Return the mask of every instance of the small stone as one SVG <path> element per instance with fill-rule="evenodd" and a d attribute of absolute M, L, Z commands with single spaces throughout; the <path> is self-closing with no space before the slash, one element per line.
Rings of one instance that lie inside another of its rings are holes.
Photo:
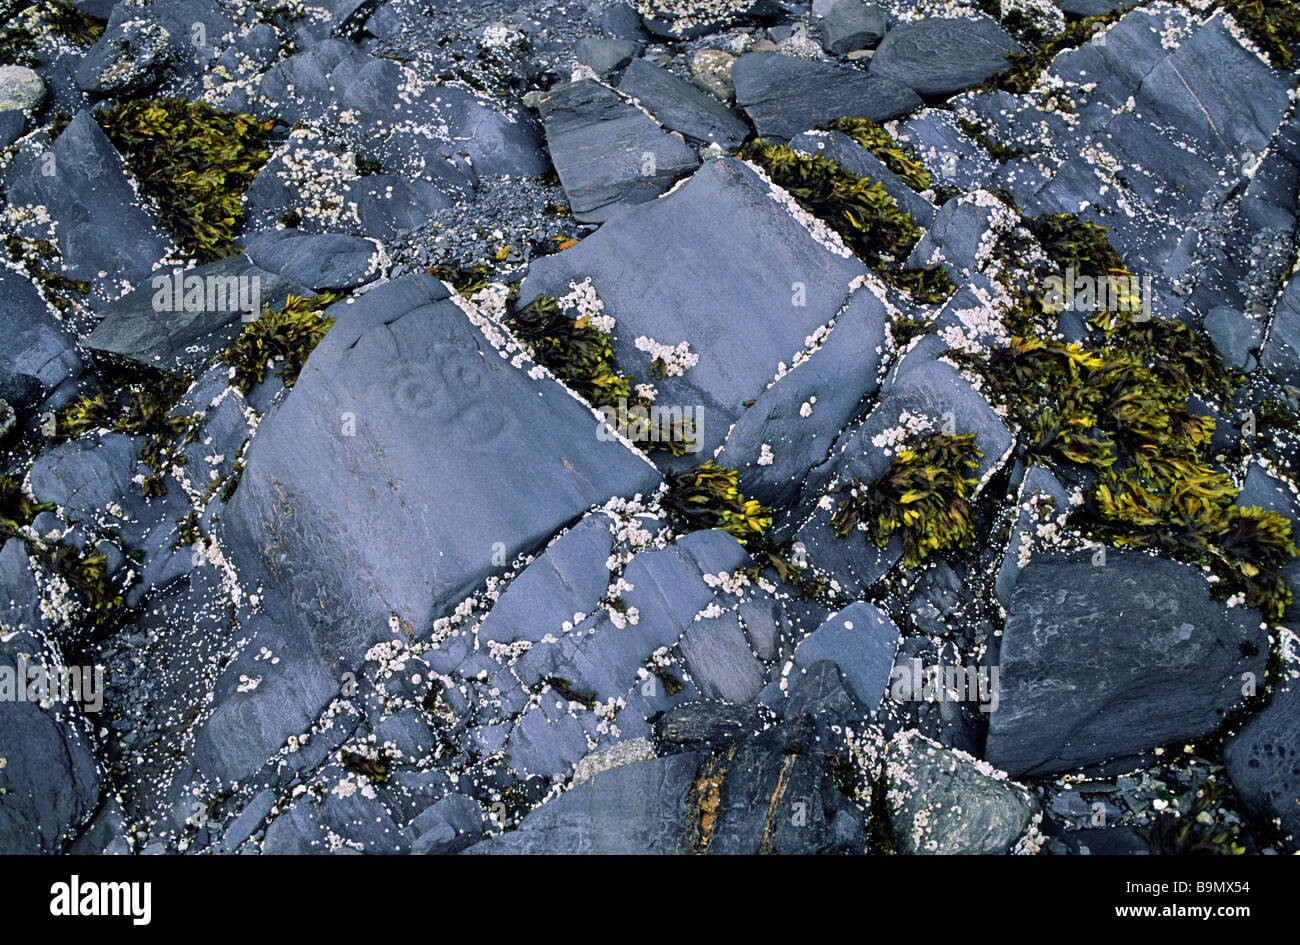
<path fill-rule="evenodd" d="M 36 72 L 26 67 L 14 65 L 0 66 L 0 112 L 14 110 L 32 112 L 41 102 L 45 93 L 44 83 Z"/>

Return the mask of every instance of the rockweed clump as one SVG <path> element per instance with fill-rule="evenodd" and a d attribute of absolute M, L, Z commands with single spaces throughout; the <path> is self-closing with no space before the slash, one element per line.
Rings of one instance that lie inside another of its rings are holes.
<path fill-rule="evenodd" d="M 866 487 L 857 478 L 833 491 L 847 493 L 838 502 L 830 523 L 841 538 L 861 528 L 876 545 L 883 547 L 897 533 L 903 544 L 903 565 L 909 569 L 921 565 L 932 552 L 968 547 L 974 535 L 969 501 L 978 481 L 966 474 L 976 469 L 981 456 L 973 434 L 934 433 L 898 453 L 877 481 Z"/>
<path fill-rule="evenodd" d="M 668 489 L 660 505 L 690 530 L 719 528 L 734 536 L 743 544 L 762 535 L 771 525 L 772 510 L 755 500 L 747 499 L 739 492 L 737 483 L 738 473 L 710 461 L 689 469 L 672 473 L 667 477 Z"/>
<path fill-rule="evenodd" d="M 97 114 L 97 120 L 140 184 L 142 191 L 154 204 L 158 222 L 176 241 L 182 251 L 204 263 L 222 259 L 236 252 L 233 242 L 236 223 L 242 216 L 241 196 L 269 157 L 267 134 L 273 122 L 245 114 L 220 112 L 209 105 L 180 98 L 126 101 Z"/>
<path fill-rule="evenodd" d="M 912 220 L 885 191 L 880 182 L 857 177 L 821 155 L 801 156 L 787 146 L 755 140 L 743 149 L 740 156 L 758 165 L 806 210 L 818 217 L 838 233 L 859 257 L 888 283 L 909 293 L 918 302 L 940 303 L 951 295 L 955 288 L 945 271 L 938 269 L 905 270 L 901 264 L 919 240 L 922 233 Z"/>

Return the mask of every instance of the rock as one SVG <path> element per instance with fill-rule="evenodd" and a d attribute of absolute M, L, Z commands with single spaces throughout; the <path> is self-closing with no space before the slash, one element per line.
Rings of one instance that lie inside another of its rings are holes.
<path fill-rule="evenodd" d="M 806 471 L 824 461 L 839 433 L 854 418 L 864 398 L 878 390 L 889 311 L 884 301 L 865 286 L 855 291 L 836 318 L 829 334 L 815 351 L 761 394 L 732 426 L 717 462 L 737 470 L 742 493 L 774 508 L 787 507 L 796 502 Z"/>
<path fill-rule="evenodd" d="M 794 664 L 804 670 L 821 661 L 830 661 L 838 667 L 847 686 L 864 706 L 873 711 L 880 703 L 888 687 L 900 636 L 892 621 L 873 604 L 858 601 L 833 616 L 800 643 L 794 654 Z"/>
<path fill-rule="evenodd" d="M 170 243 L 139 206 L 138 196 L 122 171 L 120 158 L 87 110 L 77 113 L 46 154 L 37 159 L 13 184 L 8 195 L 11 207 L 44 207 L 56 224 L 57 241 L 66 269 L 63 275 L 109 289 L 125 282 L 133 286 L 150 274 L 153 265 L 167 253 Z M 51 166 L 57 171 L 53 175 L 45 172 Z"/>
<path fill-rule="evenodd" d="M 1277 825 L 1288 837 L 1289 849 L 1297 849 L 1300 835 L 1300 806 L 1295 801 L 1300 795 L 1300 715 L 1300 687 L 1291 679 L 1277 687 L 1268 704 L 1224 742 L 1224 760 L 1230 780 L 1238 796 L 1254 816 Z"/>
<path fill-rule="evenodd" d="M 553 89 L 539 102 L 549 150 L 576 219 L 582 222 L 602 222 L 638 204 L 654 199 L 669 188 L 675 180 L 699 166 L 694 150 L 673 139 L 641 111 L 623 100 L 615 91 L 593 80 L 583 80 Z"/>
<path fill-rule="evenodd" d="M 45 95 L 44 83 L 36 72 L 23 66 L 13 65 L 2 65 L 0 69 L 0 112 L 12 110 L 31 113 L 38 107 Z"/>
<path fill-rule="evenodd" d="M 20 417 L 28 416 L 38 408 L 46 393 L 45 385 L 35 376 L 22 373 L 11 373 L 0 371 L 0 400 L 5 401 Z"/>
<path fill-rule="evenodd" d="M 603 443 L 591 435 L 593 415 L 551 380 L 533 380 L 490 352 L 490 343 L 433 278 L 411 275 L 328 309 L 337 322 L 313 353 L 292 392 L 263 420 L 247 454 L 241 484 L 223 519 L 225 539 L 241 566 L 263 572 L 287 595 L 328 664 L 340 669 L 355 668 L 370 645 L 398 633 L 420 635 L 491 573 L 499 541 L 508 559 L 539 544 L 590 506 L 615 495 L 650 494 L 659 478 L 648 464 L 616 442 Z M 479 474 L 488 465 L 499 470 L 491 477 Z M 509 458 L 528 455 L 526 468 Z M 355 422 L 355 436 L 346 435 L 349 419 Z M 413 502 L 428 513 L 409 514 Z"/>
<path fill-rule="evenodd" d="M 67 665 L 47 632 L 52 629 L 43 616 L 42 596 L 22 542 L 11 539 L 0 548 L 0 653 L 0 757 L 6 760 L 0 768 L 0 854 L 50 854 L 62 852 L 75 831 L 95 810 L 99 792 L 99 773 L 84 712 L 76 700 L 55 699 L 47 705 L 29 699 L 31 682 L 38 668 L 45 679 L 66 678 Z M 81 690 L 84 700 L 91 690 Z M 78 672 L 79 684 L 86 674 Z"/>
<path fill-rule="evenodd" d="M 0 371 L 15 375 L 28 375 L 36 378 L 49 390 L 66 380 L 80 374 L 82 365 L 77 351 L 75 338 L 50 312 L 43 300 L 29 281 L 13 270 L 0 266 L 0 335 L 7 341 L 0 349 Z"/>
<path fill-rule="evenodd" d="M 692 75 L 696 80 L 708 76 L 716 76 L 729 83 L 731 79 L 731 69 L 736 60 L 735 56 L 722 50 L 714 49 L 705 49 L 694 52 L 690 64 Z"/>
<path fill-rule="evenodd" d="M 1249 371 L 1258 365 L 1254 353 L 1258 351 L 1263 333 L 1263 327 L 1253 319 L 1225 306 L 1220 306 L 1211 310 L 1205 317 L 1203 325 L 1226 367 L 1239 371 Z"/>
<path fill-rule="evenodd" d="M 834 55 L 843 55 L 854 50 L 872 49 L 878 45 L 885 35 L 887 27 L 886 16 L 880 8 L 866 3 L 861 0 L 838 0 L 821 21 L 819 29 L 824 48 Z"/>
<path fill-rule="evenodd" d="M 411 822 L 410 828 L 418 834 L 410 852 L 417 855 L 433 855 L 457 853 L 479 840 L 485 831 L 486 823 L 482 809 L 477 801 L 463 795 L 453 794 L 443 799 L 424 811 Z"/>
<path fill-rule="evenodd" d="M 108 505 L 121 499 L 132 487 L 131 481 L 136 472 L 139 443 L 132 437 L 118 433 L 98 433 L 60 444 L 45 451 L 33 462 L 29 475 L 29 487 L 38 501 L 55 503 L 64 515 L 80 521 L 90 518 Z"/>
<path fill-rule="evenodd" d="M 78 88 L 91 94 L 122 96 L 138 95 L 159 82 L 172 59 L 171 33 L 157 22 L 134 20 L 121 23 L 107 30 L 83 58 L 77 70 L 76 79 Z"/>
<path fill-rule="evenodd" d="M 22 111 L 12 110 L 0 110 L 0 148 L 7 148 L 19 139 L 24 132 L 26 121 L 26 116 Z"/>
<path fill-rule="evenodd" d="M 986 758 L 1016 776 L 1064 771 L 1131 756 L 1162 745 L 1189 741 L 1216 730 L 1226 713 L 1240 703 L 1247 672 L 1261 679 L 1269 645 L 1256 613 L 1209 600 L 1209 583 L 1194 567 L 1133 552 L 1108 549 L 1103 567 L 1094 565 L 1089 551 L 1036 556 L 1021 573 L 1010 604 L 1000 651 L 996 709 L 990 715 Z"/>
<path fill-rule="evenodd" d="M 718 751 L 736 742 L 752 737 L 771 725 L 774 719 L 763 706 L 753 704 L 735 705 L 717 701 L 705 701 L 679 705 L 662 716 L 654 723 L 654 742 L 661 754 L 689 751 Z"/>
<path fill-rule="evenodd" d="M 859 117 L 880 122 L 900 116 L 921 107 L 921 99 L 906 86 L 884 75 L 868 74 L 852 67 L 828 63 L 812 62 L 774 53 L 749 53 L 740 57 L 731 69 L 737 102 L 749 117 L 761 136 L 788 140 L 797 134 L 839 117 Z"/>
<path fill-rule="evenodd" d="M 871 59 L 871 76 L 890 78 L 927 97 L 943 97 L 976 84 L 1010 66 L 1006 54 L 1024 52 L 1023 48 L 989 17 L 955 19 L 929 18 L 900 24 L 889 31 Z"/>
<path fill-rule="evenodd" d="M 515 830 L 474 845 L 465 852 L 475 854 L 545 853 L 592 854 L 666 854 L 679 852 L 683 840 L 680 835 L 682 818 L 699 766 L 706 756 L 688 752 L 616 767 L 586 781 L 529 813 Z"/>
<path fill-rule="evenodd" d="M 1069 494 L 1052 473 L 1042 466 L 1033 465 L 1026 472 L 1017 492 L 1016 512 L 1006 550 L 995 581 L 995 596 L 1004 609 L 1010 605 L 1012 593 L 1024 562 L 1028 560 L 1034 549 L 1034 541 L 1040 527 L 1053 522 L 1061 522 L 1070 510 Z"/>
<path fill-rule="evenodd" d="M 887 803 L 890 827 L 900 851 L 909 854 L 955 854 L 1000 855 L 1008 853 L 1030 831 L 1042 814 L 1037 800 L 1027 789 L 1006 779 L 1005 775 L 965 754 L 945 748 L 914 732 L 900 734 L 889 746 L 886 753 Z"/>
<path fill-rule="evenodd" d="M 748 126 L 716 99 L 701 91 L 688 82 L 644 60 L 635 60 L 626 70 L 619 85 L 619 90 L 644 106 L 664 128 L 679 132 L 692 142 L 700 144 L 716 143 L 725 150 L 735 150 L 748 135 Z"/>
<path fill-rule="evenodd" d="M 1300 387 L 1300 275 L 1293 275 L 1286 283 L 1281 294 L 1275 304 L 1264 342 L 1260 350 L 1259 359 L 1264 368 L 1281 383 Z"/>
<path fill-rule="evenodd" d="M 574 47 L 574 57 L 578 62 L 588 66 L 599 76 L 626 67 L 641 50 L 641 44 L 632 40 L 590 36 L 579 39 Z"/>
<path fill-rule="evenodd" d="M 813 334 L 838 312 L 847 295 L 848 284 L 866 269 L 845 250 L 819 242 L 793 215 L 773 211 L 776 192 L 743 163 L 726 159 L 707 162 L 692 179 L 673 192 L 605 224 L 599 231 L 563 253 L 535 260 L 522 287 L 520 299 L 569 293 L 571 282 L 588 278 L 609 312 L 618 312 L 613 347 L 620 369 L 639 378 L 652 378 L 653 342 L 674 348 L 684 342 L 699 362 L 679 374 L 654 380 L 658 404 L 696 409 L 696 441 L 707 456 L 722 443 L 728 427 L 743 414 L 745 400 L 756 398 Z M 628 258 L 663 259 L 675 276 L 665 280 L 657 267 L 627 268 Z M 753 234 L 742 241 L 733 237 L 738 232 Z"/>
<path fill-rule="evenodd" d="M 316 291 L 355 288 L 373 281 L 381 276 L 382 249 L 376 240 L 340 234 L 308 234 L 287 230 L 276 230 L 261 234 L 249 241 L 244 253 L 253 263 L 290 281 Z"/>
<path fill-rule="evenodd" d="M 311 288 L 256 266 L 242 253 L 189 269 L 161 270 L 133 291 L 102 308 L 102 319 L 89 336 L 87 344 L 92 349 L 118 355 L 151 368 L 181 374 L 212 359 L 237 338 L 246 324 L 261 314 L 265 305 L 281 310 L 289 295 L 304 297 L 312 295 Z"/>
<path fill-rule="evenodd" d="M 737 615 L 731 612 L 717 617 L 696 618 L 686 629 L 679 644 L 687 669 L 703 697 L 735 703 L 749 703 L 756 697 L 765 683 L 765 668 L 752 652 Z"/>
<path fill-rule="evenodd" d="M 612 549 L 612 539 L 607 527 L 599 517 L 588 517 L 551 543 L 503 592 L 479 628 L 479 639 L 500 645 L 522 640 L 536 643 L 548 634 L 561 635 L 565 621 L 571 622 L 575 614 L 592 612 L 609 587 L 610 577 L 606 564 Z"/>

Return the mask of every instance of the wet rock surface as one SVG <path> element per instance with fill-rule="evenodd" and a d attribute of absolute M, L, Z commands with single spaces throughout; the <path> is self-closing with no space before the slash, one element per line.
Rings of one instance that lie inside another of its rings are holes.
<path fill-rule="evenodd" d="M 1023 5 L 659 0 L 578 4 L 325 0 L 303 6 L 204 0 L 76 1 L 85 21 L 52 4 L 7 5 L 0 83 L 0 335 L 0 853 L 947 853 L 1072 855 L 1295 852 L 1297 525 L 1300 520 L 1300 278 L 1296 273 L 1300 131 L 1289 52 L 1223 7 L 1077 0 Z M 44 698 L 28 679 L 76 681 Z"/>

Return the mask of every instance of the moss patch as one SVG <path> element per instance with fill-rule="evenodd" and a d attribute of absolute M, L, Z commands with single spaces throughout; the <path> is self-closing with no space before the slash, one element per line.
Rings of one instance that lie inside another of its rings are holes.
<path fill-rule="evenodd" d="M 286 387 L 293 387 L 310 354 L 332 327 L 334 319 L 323 314 L 323 309 L 342 297 L 341 293 L 326 292 L 306 299 L 290 295 L 281 311 L 272 311 L 269 304 L 264 306 L 260 317 L 246 326 L 238 339 L 222 353 L 222 359 L 231 369 L 231 385 L 244 394 L 263 381 L 271 364 L 278 361 L 281 367 L 276 372 Z"/>
<path fill-rule="evenodd" d="M 133 100 L 120 103 L 95 117 L 154 205 L 158 221 L 182 250 L 205 264 L 234 254 L 234 227 L 242 215 L 241 196 L 268 159 L 267 135 L 272 123 L 246 114 L 220 112 L 208 105 L 179 98 L 152 100 Z"/>
<path fill-rule="evenodd" d="M 662 507 L 688 530 L 719 528 L 734 536 L 743 544 L 762 535 L 771 525 L 771 509 L 754 500 L 747 499 L 738 491 L 738 473 L 710 461 L 689 469 L 671 473 L 667 476 L 668 490 L 661 502 Z"/>
<path fill-rule="evenodd" d="M 912 220 L 885 191 L 880 182 L 857 177 L 821 155 L 801 156 L 787 146 L 756 140 L 746 146 L 740 156 L 762 167 L 775 183 L 787 190 L 803 208 L 821 219 L 839 234 L 858 256 L 886 282 L 909 293 L 917 302 L 940 303 L 952 294 L 955 288 L 942 268 L 914 270 L 904 269 L 901 264 L 919 240 L 922 233 Z"/>
<path fill-rule="evenodd" d="M 974 534 L 968 500 L 978 482 L 967 474 L 977 468 L 981 453 L 975 445 L 975 435 L 935 433 L 899 452 L 878 480 L 866 488 L 857 478 L 835 490 L 846 493 L 838 502 L 830 523 L 841 538 L 861 528 L 877 546 L 884 547 L 892 536 L 899 535 L 903 545 L 903 565 L 908 568 L 918 567 L 932 552 L 968 547 Z"/>

